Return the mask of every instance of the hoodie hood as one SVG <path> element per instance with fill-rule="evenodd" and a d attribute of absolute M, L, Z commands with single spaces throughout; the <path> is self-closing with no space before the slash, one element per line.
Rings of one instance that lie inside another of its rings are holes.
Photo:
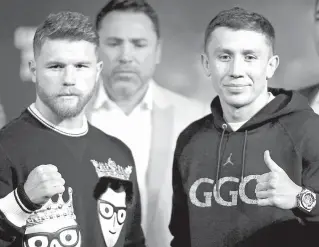
<path fill-rule="evenodd" d="M 276 97 L 264 107 L 255 115 L 236 131 L 241 132 L 248 131 L 259 127 L 269 122 L 273 122 L 282 117 L 299 111 L 309 110 L 309 105 L 307 99 L 297 92 L 293 91 L 288 91 L 281 89 L 269 88 L 268 91 L 272 93 Z M 221 131 L 224 130 L 227 132 L 232 132 L 230 126 L 225 125 L 225 121 L 223 117 L 223 113 L 219 98 L 218 96 L 214 98 L 211 104 L 211 110 L 214 124 L 217 129 Z"/>

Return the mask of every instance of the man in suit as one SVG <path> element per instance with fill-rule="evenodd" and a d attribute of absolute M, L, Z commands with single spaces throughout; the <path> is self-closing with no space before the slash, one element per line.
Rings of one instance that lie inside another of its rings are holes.
<path fill-rule="evenodd" d="M 174 147 L 178 134 L 191 122 L 205 115 L 207 111 L 204 106 L 166 89 L 157 84 L 153 78 L 156 65 L 161 61 L 161 40 L 158 17 L 153 8 L 145 0 L 112 0 L 101 9 L 96 18 L 96 25 L 100 38 L 100 57 L 104 64 L 103 72 L 101 74 L 101 84 L 96 97 L 87 110 L 89 121 L 103 131 L 120 139 L 131 148 L 137 168 L 137 174 L 142 204 L 142 226 L 148 246 L 155 247 L 159 246 L 164 247 L 169 246 L 171 236 L 168 227 L 171 214 L 172 188 L 172 167 Z"/>
<path fill-rule="evenodd" d="M 304 95 L 304 96 L 308 98 L 308 101 L 313 110 L 318 114 L 319 114 L 319 84 L 318 82 L 305 86 L 301 86 L 300 93 Z M 318 56 L 319 54 L 319 0 L 315 0 L 314 11 L 314 37 L 315 45 L 317 52 Z"/>

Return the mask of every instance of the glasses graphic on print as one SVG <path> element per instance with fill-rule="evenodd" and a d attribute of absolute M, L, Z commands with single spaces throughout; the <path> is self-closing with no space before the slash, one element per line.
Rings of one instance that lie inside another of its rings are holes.
<path fill-rule="evenodd" d="M 25 233 L 23 240 L 24 247 L 81 247 L 81 234 L 76 221 L 76 216 L 74 212 L 72 196 L 73 190 L 69 186 L 68 191 L 69 198 L 67 202 L 63 201 L 62 194 L 58 194 L 58 199 L 55 203 L 51 199 L 38 210 L 37 210 L 31 214 L 27 221 Z"/>

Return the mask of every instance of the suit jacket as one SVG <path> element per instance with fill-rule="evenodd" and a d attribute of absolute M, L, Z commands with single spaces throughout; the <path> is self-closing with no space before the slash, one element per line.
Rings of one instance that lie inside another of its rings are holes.
<path fill-rule="evenodd" d="M 172 238 L 168 226 L 170 221 L 172 204 L 172 167 L 176 141 L 180 132 L 192 122 L 208 114 L 209 109 L 209 105 L 205 105 L 168 90 L 153 82 L 153 95 L 152 122 L 152 129 L 150 155 L 147 173 L 147 193 L 148 197 L 147 220 L 147 227 L 144 233 L 146 241 L 146 245 L 150 247 L 168 247 Z"/>
<path fill-rule="evenodd" d="M 152 114 L 152 133 L 150 157 L 147 175 L 148 204 L 147 217 L 147 229 L 145 233 L 146 243 L 148 247 L 163 247 L 170 246 L 170 242 L 172 238 L 168 226 L 170 221 L 172 204 L 172 167 L 176 141 L 181 131 L 185 128 L 192 122 L 208 114 L 209 106 L 205 106 L 196 101 L 177 94 L 162 87 L 155 83 L 153 94 L 153 98 L 154 102 Z"/>

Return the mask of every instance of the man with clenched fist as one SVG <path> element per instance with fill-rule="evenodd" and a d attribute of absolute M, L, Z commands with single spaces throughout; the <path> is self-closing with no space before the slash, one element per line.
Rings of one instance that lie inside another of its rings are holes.
<path fill-rule="evenodd" d="M 29 175 L 24 185 L 24 190 L 29 199 L 34 203 L 42 205 L 53 196 L 59 193 L 63 193 L 65 189 L 64 185 L 66 181 L 63 179 L 56 166 L 49 164 L 51 165 L 41 165 L 32 170 Z"/>
<path fill-rule="evenodd" d="M 144 246 L 144 239 L 140 223 L 140 201 L 133 158 L 130 150 L 123 142 L 100 131 L 88 123 L 83 110 L 94 92 L 103 63 L 98 60 L 97 54 L 99 43 L 99 38 L 92 24 L 86 16 L 73 12 L 62 12 L 55 14 L 50 14 L 37 29 L 33 40 L 34 60 L 29 63 L 36 89 L 36 100 L 15 119 L 6 125 L 0 132 L 0 247 L 24 246 L 80 246 L 105 247 L 108 240 L 104 238 L 98 219 L 97 204 L 93 194 L 100 174 L 105 168 L 116 167 L 115 172 L 122 175 L 125 167 L 131 166 L 129 179 L 133 186 L 133 196 L 132 205 L 127 211 L 121 235 L 117 241 L 120 246 Z M 50 222 L 56 220 L 65 223 L 76 220 L 79 228 L 58 229 L 57 225 Z M 72 191 L 71 199 L 65 198 L 65 187 Z M 50 227 L 44 232 L 43 224 Z"/>

